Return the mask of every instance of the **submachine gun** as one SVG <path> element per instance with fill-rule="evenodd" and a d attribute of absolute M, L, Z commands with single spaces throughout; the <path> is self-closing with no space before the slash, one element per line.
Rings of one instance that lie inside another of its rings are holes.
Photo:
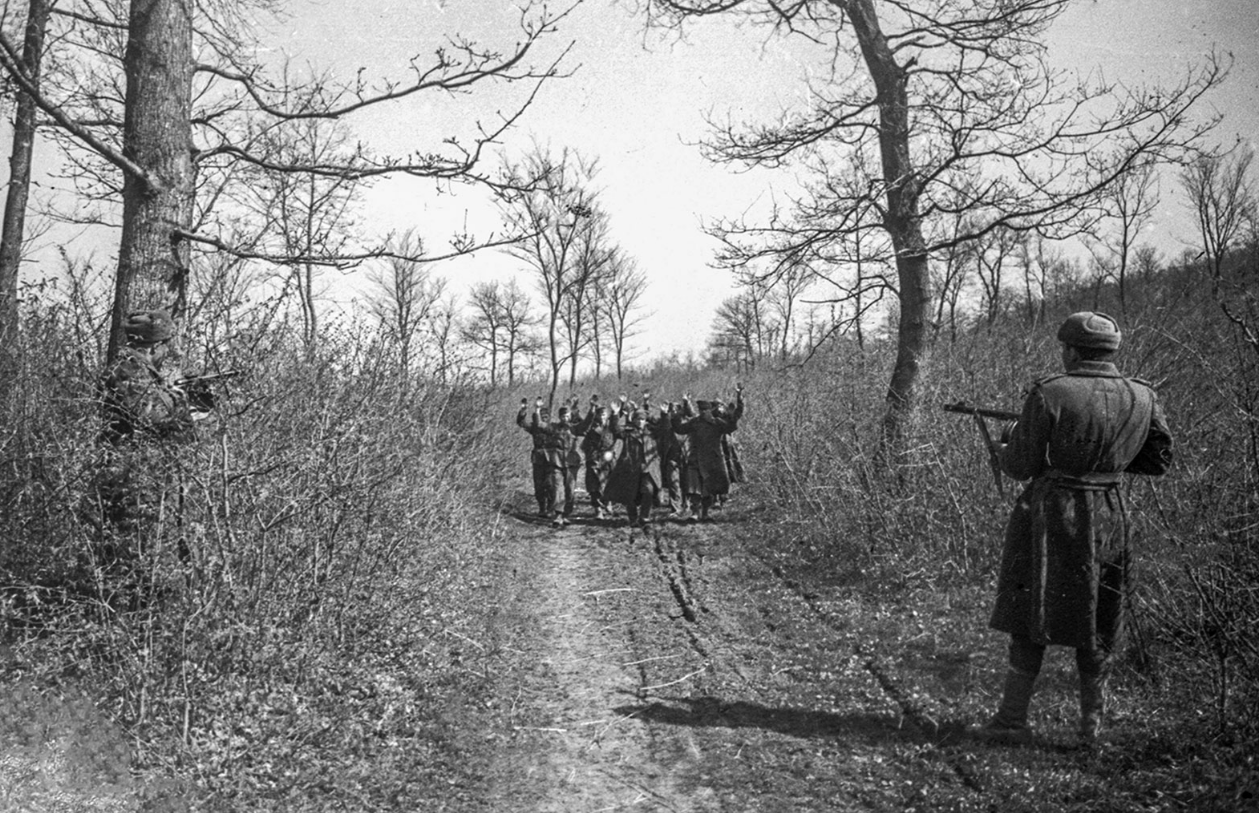
<path fill-rule="evenodd" d="M 943 405 L 943 410 L 949 412 L 972 415 L 982 438 L 988 453 L 990 467 L 992 471 L 995 485 L 999 493 L 1004 497 L 1004 489 L 998 450 L 998 446 L 992 437 L 986 419 L 990 419 L 1002 421 L 1016 421 L 1022 416 L 1018 413 L 994 409 L 976 407 L 961 401 L 956 403 Z"/>
<path fill-rule="evenodd" d="M 226 381 L 241 375 L 241 370 L 228 370 L 219 372 L 205 373 L 180 378 L 173 382 L 174 386 L 180 388 L 186 393 L 190 407 L 197 412 L 208 412 L 214 409 L 216 401 L 216 395 L 212 386 Z"/>

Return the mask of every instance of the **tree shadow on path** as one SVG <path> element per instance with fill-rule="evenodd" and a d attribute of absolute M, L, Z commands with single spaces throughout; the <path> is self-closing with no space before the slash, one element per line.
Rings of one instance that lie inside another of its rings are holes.
<path fill-rule="evenodd" d="M 873 743 L 921 738 L 921 733 L 911 726 L 899 726 L 897 718 L 890 715 L 858 712 L 840 713 L 785 707 L 769 707 L 743 701 L 728 702 L 711 696 L 692 698 L 672 698 L 668 701 L 621 706 L 614 709 L 615 713 L 641 720 L 668 725 L 704 728 L 752 728 L 802 738 L 825 738 L 863 741 Z"/>

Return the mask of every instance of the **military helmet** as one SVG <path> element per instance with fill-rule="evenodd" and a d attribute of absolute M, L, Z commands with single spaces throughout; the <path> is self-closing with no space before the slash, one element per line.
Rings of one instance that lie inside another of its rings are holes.
<path fill-rule="evenodd" d="M 1065 344 L 1071 346 L 1113 351 L 1118 349 L 1121 343 L 1122 335 L 1116 320 L 1106 314 L 1100 312 L 1084 311 L 1069 315 L 1059 328 L 1056 339 Z"/>
<path fill-rule="evenodd" d="M 163 310 L 143 310 L 129 313 L 123 323 L 122 327 L 128 343 L 140 345 L 148 345 L 170 340 L 174 332 L 173 320 L 168 312 Z"/>

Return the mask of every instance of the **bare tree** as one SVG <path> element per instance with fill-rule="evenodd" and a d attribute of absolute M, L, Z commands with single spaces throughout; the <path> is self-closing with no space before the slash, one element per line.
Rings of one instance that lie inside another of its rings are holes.
<path fill-rule="evenodd" d="M 1000 229 L 1037 230 L 1055 237 L 1077 232 L 1095 219 L 1099 195 L 1143 156 L 1174 158 L 1212 123 L 1194 127 L 1187 117 L 1197 100 L 1224 77 L 1221 65 L 1212 57 L 1175 87 L 1148 90 L 1068 77 L 1048 68 L 1043 34 L 1067 6 L 1066 0 L 928 0 L 912 3 L 889 0 L 642 0 L 653 20 L 675 26 L 690 18 L 724 13 L 771 25 L 775 35 L 804 38 L 831 49 L 832 74 L 799 95 L 808 105 L 771 123 L 716 123 L 705 153 L 713 160 L 740 165 L 803 168 L 813 179 L 791 211 L 762 230 L 737 222 L 714 223 L 711 231 L 738 252 L 751 243 L 771 243 L 787 267 L 815 247 L 872 227 L 888 235 L 896 270 L 898 351 L 888 387 L 885 437 L 897 439 L 916 404 L 921 371 L 927 360 L 930 301 L 928 258 L 934 252 Z M 929 220 L 961 211 L 973 214 L 973 229 L 950 238 L 929 241 Z M 1123 145 L 1106 164 L 1085 162 L 1084 157 L 1116 143 Z M 854 154 L 878 156 L 878 162 L 845 160 Z"/>
<path fill-rule="evenodd" d="M 532 332 L 538 321 L 528 296 L 513 278 L 505 284 L 496 280 L 477 283 L 470 288 L 468 305 L 470 313 L 462 325 L 462 339 L 470 345 L 488 353 L 488 370 L 491 387 L 498 386 L 501 370 L 505 368 L 509 387 L 514 385 L 517 366 L 520 357 L 537 351 L 539 346 Z"/>
<path fill-rule="evenodd" d="M 717 307 L 712 333 L 709 340 L 709 350 L 719 361 L 734 363 L 739 370 L 751 370 L 772 349 L 767 340 L 767 321 L 764 311 L 763 291 L 745 285 L 737 295 L 726 299 Z"/>
<path fill-rule="evenodd" d="M 1253 182 L 1248 173 L 1255 153 L 1248 147 L 1241 147 L 1229 153 L 1203 153 L 1183 168 L 1180 179 L 1196 217 L 1206 263 L 1212 278 L 1213 289 L 1218 296 L 1223 277 L 1225 258 L 1243 232 L 1247 221 L 1253 217 L 1256 203 Z"/>
<path fill-rule="evenodd" d="M 998 320 L 1004 306 L 1002 295 L 1006 287 L 1005 273 L 1021 245 L 1022 234 L 1003 228 L 986 233 L 967 244 L 973 256 L 975 273 L 981 287 L 983 296 L 982 302 L 986 323 L 990 328 Z"/>
<path fill-rule="evenodd" d="M 506 171 L 506 176 L 519 186 L 532 185 L 526 192 L 507 194 L 501 198 L 501 210 L 509 231 L 515 241 L 508 251 L 527 266 L 543 299 L 545 338 L 549 355 L 552 399 L 559 385 L 561 371 L 566 364 L 575 364 L 584 335 L 561 330 L 574 321 L 573 311 L 585 303 L 575 304 L 575 298 L 582 292 L 592 264 L 582 258 L 594 243 L 590 238 L 591 231 L 599 229 L 604 217 L 598 209 L 592 183 L 598 172 L 597 163 L 566 147 L 554 156 L 543 146 L 535 145 L 534 149 Z"/>
<path fill-rule="evenodd" d="M 535 336 L 535 331 L 541 320 L 534 310 L 533 304 L 528 295 L 514 280 L 510 280 L 502 290 L 500 301 L 503 319 L 502 323 L 505 337 L 503 347 L 507 361 L 508 385 L 514 387 L 518 366 L 522 362 L 528 362 L 543 350 L 541 341 Z"/>
<path fill-rule="evenodd" d="M 126 32 L 122 69 L 126 87 L 103 127 L 113 133 L 121 125 L 121 138 L 116 140 L 77 118 L 54 98 L 43 94 L 17 56 L 13 43 L 0 31 L 0 67 L 66 135 L 106 161 L 121 178 L 121 233 L 109 352 L 111 360 L 121 342 L 121 320 L 133 305 L 172 305 L 178 314 L 184 308 L 192 244 L 285 263 L 352 263 L 387 253 L 378 245 L 333 255 L 275 257 L 240 249 L 208 229 L 194 229 L 194 193 L 198 168 L 234 163 L 247 164 L 275 173 L 293 173 L 354 181 L 399 173 L 444 182 L 470 182 L 501 189 L 497 179 L 479 171 L 482 153 L 520 119 L 543 83 L 559 75 L 558 58 L 538 69 L 527 63 L 535 43 L 552 33 L 566 12 L 554 13 L 528 2 L 521 11 L 521 39 L 505 51 L 456 37 L 437 50 L 431 66 L 414 60 L 409 80 L 387 79 L 374 84 L 361 75 L 340 86 L 327 79 L 311 80 L 318 92 L 293 93 L 289 84 L 272 82 L 260 65 L 251 64 L 229 24 L 209 16 L 226 12 L 231 4 L 195 3 L 190 0 L 132 0 L 124 23 L 96 14 L 109 11 L 109 3 L 74 16 L 77 22 L 110 32 Z M 517 103 L 477 130 L 470 140 L 444 138 L 439 148 L 403 156 L 354 155 L 349 161 L 282 163 L 252 149 L 247 122 L 259 120 L 342 119 L 383 104 L 401 103 L 417 95 L 462 94 L 491 83 L 524 83 L 529 89 Z M 211 109 L 193 119 L 194 75 L 207 83 L 197 87 L 198 97 L 211 102 Z M 461 239 L 454 242 L 453 254 L 476 248 L 476 240 Z M 208 46 L 194 54 L 194 30 Z M 105 179 L 104 190 L 118 186 Z M 196 14 L 207 15 L 198 26 Z"/>
<path fill-rule="evenodd" d="M 779 331 L 777 350 L 780 360 L 785 363 L 797 343 L 798 336 L 796 335 L 798 311 L 802 298 L 814 283 L 814 275 L 811 268 L 804 266 L 798 266 L 778 276 L 767 297 L 767 302 L 774 315 Z"/>
<path fill-rule="evenodd" d="M 422 330 L 428 326 L 446 291 L 446 280 L 431 273 L 429 266 L 410 258 L 422 254 L 421 242 L 414 232 L 409 231 L 391 241 L 391 249 L 396 255 L 379 261 L 380 265 L 368 271 L 375 290 L 368 300 L 369 309 L 379 323 L 386 346 L 394 349 L 397 354 L 397 368 L 403 381 L 408 380 L 412 371 Z"/>
<path fill-rule="evenodd" d="M 489 354 L 489 375 L 491 387 L 497 387 L 498 379 L 499 356 L 506 336 L 505 316 L 502 300 L 501 284 L 497 281 L 475 283 L 469 291 L 469 307 L 471 312 L 463 326 L 463 337 L 465 341 Z"/>
<path fill-rule="evenodd" d="M 11 381 L 10 359 L 18 325 L 19 312 L 17 300 L 19 272 L 25 235 L 26 208 L 29 197 L 37 120 L 34 95 L 19 88 L 16 95 L 9 177 L 2 222 L 0 226 L 0 395 Z M 39 89 L 45 36 L 53 0 L 29 0 L 22 51 L 18 58 L 34 92 Z"/>
<path fill-rule="evenodd" d="M 577 232 L 578 237 L 572 270 L 567 287 L 567 293 L 560 315 L 566 341 L 570 389 L 575 386 L 579 361 L 592 350 L 597 350 L 599 338 L 600 290 L 611 267 L 615 253 L 610 243 L 607 213 L 597 207 L 592 209 Z"/>
<path fill-rule="evenodd" d="M 1108 239 L 1095 233 L 1090 246 L 1094 256 L 1099 258 L 1099 263 L 1111 270 L 1117 285 L 1121 310 L 1126 310 L 1127 278 L 1134 250 L 1141 231 L 1150 221 L 1159 203 L 1158 177 L 1155 163 L 1148 159 L 1133 163 L 1129 170 L 1116 178 L 1115 182 L 1102 193 L 1102 207 L 1115 225 Z"/>
<path fill-rule="evenodd" d="M 460 340 L 463 332 L 460 320 L 460 308 L 457 296 L 452 293 L 438 300 L 430 310 L 426 320 L 425 330 L 429 352 L 429 368 L 433 377 L 442 385 L 450 384 L 456 375 L 464 366 L 467 356 Z"/>
<path fill-rule="evenodd" d="M 625 363 L 629 358 L 629 343 L 640 331 L 643 318 L 641 311 L 642 299 L 647 289 L 647 279 L 634 260 L 618 249 L 613 254 L 608 265 L 608 273 L 600 287 L 600 299 L 607 326 L 607 334 L 613 349 L 615 370 L 618 381 L 623 379 Z"/>

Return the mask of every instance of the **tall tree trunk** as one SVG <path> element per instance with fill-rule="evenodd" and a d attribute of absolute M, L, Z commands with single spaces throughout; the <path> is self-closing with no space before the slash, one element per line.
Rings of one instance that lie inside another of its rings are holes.
<path fill-rule="evenodd" d="M 898 352 L 886 399 L 887 409 L 884 419 L 884 439 L 895 444 L 900 440 L 916 405 L 917 390 L 927 349 L 927 314 L 929 304 L 928 263 L 918 206 L 921 186 L 910 155 L 910 130 L 906 72 L 898 63 L 880 27 L 872 0 L 849 0 L 844 5 L 876 88 L 880 120 L 879 142 L 887 199 L 886 227 L 895 252 L 899 291 Z"/>
<path fill-rule="evenodd" d="M 177 319 L 186 307 L 189 246 L 180 233 L 192 222 L 193 178 L 190 112 L 193 62 L 192 45 L 192 0 L 132 0 L 124 65 L 126 80 L 126 103 L 122 153 L 147 173 L 147 178 L 126 173 L 123 184 L 123 220 L 108 355 L 111 362 L 123 344 L 122 324 L 127 312 L 138 308 L 169 307 Z"/>
<path fill-rule="evenodd" d="M 18 90 L 14 120 L 9 183 L 0 235 L 0 397 L 4 396 L 13 379 L 16 360 L 15 353 L 19 314 L 17 295 L 20 263 L 24 239 L 25 214 L 28 202 L 36 125 L 36 104 L 30 95 Z M 52 4 L 51 0 L 30 0 L 24 39 L 22 66 L 33 85 L 38 89 L 44 38 Z"/>

